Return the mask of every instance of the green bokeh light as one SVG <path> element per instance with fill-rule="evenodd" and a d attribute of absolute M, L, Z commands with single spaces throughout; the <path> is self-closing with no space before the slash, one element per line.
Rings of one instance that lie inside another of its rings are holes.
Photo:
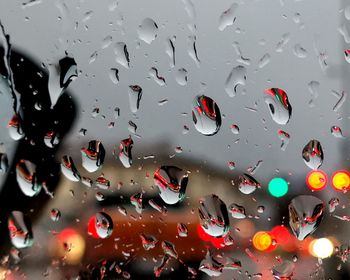
<path fill-rule="evenodd" d="M 268 190 L 271 195 L 275 197 L 281 197 L 285 195 L 288 191 L 288 183 L 282 178 L 276 177 L 271 180 L 268 185 Z"/>

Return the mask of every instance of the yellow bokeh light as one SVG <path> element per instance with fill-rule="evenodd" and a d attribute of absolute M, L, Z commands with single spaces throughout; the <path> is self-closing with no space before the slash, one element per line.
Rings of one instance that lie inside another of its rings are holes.
<path fill-rule="evenodd" d="M 335 189 L 339 191 L 343 191 L 349 189 L 350 185 L 350 177 L 348 172 L 344 171 L 339 171 L 335 173 L 332 178 L 332 184 Z"/>

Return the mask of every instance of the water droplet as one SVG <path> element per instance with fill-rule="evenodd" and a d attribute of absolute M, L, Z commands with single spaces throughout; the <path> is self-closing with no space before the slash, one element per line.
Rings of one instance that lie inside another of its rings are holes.
<path fill-rule="evenodd" d="M 183 223 L 178 223 L 177 226 L 177 231 L 179 236 L 182 237 L 187 237 L 188 235 L 188 231 L 187 226 Z"/>
<path fill-rule="evenodd" d="M 141 214 L 144 207 L 143 204 L 143 196 L 142 192 L 138 192 L 130 197 L 130 201 L 132 205 L 134 205 L 137 212 L 137 213 Z"/>
<path fill-rule="evenodd" d="M 56 146 L 60 143 L 60 139 L 59 134 L 51 130 L 52 131 L 47 132 L 44 137 L 44 142 L 46 146 L 50 148 L 54 148 Z"/>
<path fill-rule="evenodd" d="M 281 145 L 280 147 L 282 151 L 285 151 L 290 140 L 290 135 L 286 132 L 282 130 L 278 130 L 278 136 L 281 141 Z"/>
<path fill-rule="evenodd" d="M 141 232 L 140 237 L 142 242 L 143 248 L 147 251 L 151 249 L 155 248 L 155 247 L 158 242 L 158 241 L 154 236 L 150 235 L 146 235 L 142 233 Z"/>
<path fill-rule="evenodd" d="M 316 81 L 312 81 L 308 83 L 308 90 L 309 90 L 311 94 L 311 98 L 308 104 L 310 107 L 314 107 L 315 105 L 314 103 L 316 98 L 320 95 L 318 94 L 320 83 Z"/>
<path fill-rule="evenodd" d="M 140 86 L 136 85 L 130 85 L 129 88 L 129 101 L 130 109 L 132 113 L 136 113 L 138 111 L 142 95 L 142 89 Z"/>
<path fill-rule="evenodd" d="M 9 134 L 12 139 L 16 141 L 20 140 L 21 139 L 25 136 L 23 131 L 22 129 L 20 117 L 16 114 L 14 114 L 12 118 L 9 122 L 8 124 Z"/>
<path fill-rule="evenodd" d="M 267 53 L 263 55 L 258 62 L 258 66 L 260 69 L 264 67 L 269 63 L 271 58 L 270 54 Z"/>
<path fill-rule="evenodd" d="M 169 262 L 170 256 L 166 254 L 167 255 L 164 255 L 162 259 L 160 264 L 159 265 L 154 267 L 154 272 L 156 277 L 160 277 L 161 274 L 168 262 Z"/>
<path fill-rule="evenodd" d="M 315 140 L 310 140 L 306 145 L 303 150 L 302 153 L 302 157 L 306 165 L 311 169 L 315 170 L 319 168 L 322 165 L 324 157 L 322 147 L 319 141 Z"/>
<path fill-rule="evenodd" d="M 166 54 L 169 56 L 170 60 L 170 65 L 172 68 L 175 67 L 175 43 L 176 37 L 174 36 L 172 37 L 167 39 L 166 42 Z"/>
<path fill-rule="evenodd" d="M 279 88 L 270 88 L 265 90 L 265 103 L 267 104 L 272 118 L 277 124 L 284 125 L 288 123 L 292 113 L 292 108 L 289 102 L 288 97 L 285 91 Z"/>
<path fill-rule="evenodd" d="M 239 129 L 238 125 L 234 124 L 233 123 L 230 127 L 232 133 L 236 135 L 240 134 L 239 133 Z"/>
<path fill-rule="evenodd" d="M 119 159 L 125 168 L 130 168 L 132 164 L 132 155 L 133 141 L 131 137 L 130 137 L 126 139 L 125 139 L 120 142 L 119 149 L 119 153 L 115 148 L 114 154 L 119 157 Z"/>
<path fill-rule="evenodd" d="M 68 179 L 74 182 L 79 182 L 81 177 L 74 163 L 72 158 L 69 156 L 66 155 L 62 157 L 61 164 L 61 170 L 63 174 Z"/>
<path fill-rule="evenodd" d="M 178 253 L 176 251 L 174 244 L 168 241 L 162 241 L 161 245 L 164 252 L 164 254 L 165 254 L 176 259 L 178 258 Z"/>
<path fill-rule="evenodd" d="M 332 213 L 335 211 L 337 206 L 339 205 L 340 201 L 338 198 L 334 197 L 335 198 L 331 198 L 328 203 L 329 208 L 329 212 Z"/>
<path fill-rule="evenodd" d="M 226 235 L 229 231 L 229 221 L 228 212 L 225 204 L 217 195 L 213 194 L 212 195 L 208 195 L 203 198 L 199 199 L 199 209 L 198 207 L 200 222 L 201 226 L 206 233 L 211 236 L 216 237 L 222 237 Z"/>
<path fill-rule="evenodd" d="M 261 205 L 262 206 L 258 206 L 257 208 L 257 212 L 261 214 L 264 213 L 265 209 L 265 207 Z"/>
<path fill-rule="evenodd" d="M 334 137 L 339 138 L 344 138 L 344 136 L 343 136 L 341 128 L 337 126 L 332 126 L 331 129 L 331 133 Z"/>
<path fill-rule="evenodd" d="M 116 56 L 116 62 L 126 68 L 129 68 L 130 59 L 129 58 L 129 52 L 128 52 L 126 44 L 122 42 L 117 42 L 114 46 L 114 52 Z"/>
<path fill-rule="evenodd" d="M 8 158 L 6 153 L 1 153 L 0 151 L 0 173 L 6 173 L 9 167 Z"/>
<path fill-rule="evenodd" d="M 60 220 L 61 216 L 61 212 L 58 209 L 54 208 L 52 209 L 51 209 L 50 213 L 50 217 L 52 221 L 56 222 Z"/>
<path fill-rule="evenodd" d="M 31 225 L 29 218 L 19 211 L 14 211 L 9 215 L 8 222 L 8 227 L 11 241 L 14 246 L 19 249 L 24 248 L 31 247 L 33 243 L 33 237 Z"/>
<path fill-rule="evenodd" d="M 100 188 L 98 189 L 108 190 L 110 187 L 110 181 L 104 177 L 103 173 L 102 175 L 97 178 L 96 179 L 95 183 L 96 187 Z"/>
<path fill-rule="evenodd" d="M 283 260 L 283 262 L 279 264 L 274 266 L 272 269 L 272 273 L 275 280 L 292 280 L 292 277 L 294 273 L 295 265 L 294 263 L 288 260 Z"/>
<path fill-rule="evenodd" d="M 249 175 L 244 173 L 244 174 L 239 176 L 239 182 L 238 189 L 244 194 L 249 194 L 253 193 L 256 189 L 256 188 L 260 188 L 260 183 L 257 182 L 253 177 Z"/>
<path fill-rule="evenodd" d="M 296 197 L 290 202 L 289 207 L 289 224 L 295 236 L 300 240 L 304 240 L 307 236 L 311 234 L 317 229 L 321 222 L 323 218 L 324 214 L 324 203 L 319 199 L 313 196 L 307 195 L 301 195 Z"/>
<path fill-rule="evenodd" d="M 296 44 L 294 47 L 293 51 L 296 57 L 297 56 L 299 58 L 303 58 L 307 57 L 307 53 L 306 49 L 303 48 L 300 44 Z"/>
<path fill-rule="evenodd" d="M 179 85 L 184 86 L 186 85 L 188 80 L 188 76 L 187 76 L 188 74 L 186 69 L 185 68 L 181 68 L 177 70 L 175 78 L 176 81 Z"/>
<path fill-rule="evenodd" d="M 89 172 L 94 172 L 101 168 L 104 162 L 105 156 L 105 150 L 101 142 L 96 140 L 89 141 L 88 148 L 81 148 L 82 160 L 82 166 Z"/>
<path fill-rule="evenodd" d="M 119 82 L 119 70 L 116 68 L 110 68 L 109 73 L 109 77 L 114 84 L 118 84 Z"/>
<path fill-rule="evenodd" d="M 156 170 L 154 174 L 154 183 L 158 188 L 160 192 L 160 196 L 166 204 L 175 204 L 182 201 L 185 197 L 185 193 L 188 182 L 188 173 L 177 167 L 173 166 L 162 166 Z"/>
<path fill-rule="evenodd" d="M 38 195 L 41 190 L 41 184 L 38 179 L 36 172 L 36 165 L 31 162 L 27 160 L 25 160 L 21 159 L 18 164 L 17 162 L 16 169 L 16 176 L 18 184 L 22 192 L 27 196 L 32 197 Z"/>
<path fill-rule="evenodd" d="M 113 222 L 110 216 L 107 214 L 103 212 L 98 212 L 91 218 L 90 218 L 88 226 L 88 233 L 94 237 L 97 238 L 105 239 L 111 236 L 113 232 Z"/>
<path fill-rule="evenodd" d="M 197 66 L 199 67 L 200 62 L 197 51 L 196 40 L 196 36 L 194 35 L 192 35 L 188 37 L 188 43 L 189 47 L 188 52 L 189 56 L 195 61 Z"/>
<path fill-rule="evenodd" d="M 96 200 L 100 202 L 105 200 L 105 197 L 103 193 L 101 192 L 97 192 L 95 195 Z"/>
<path fill-rule="evenodd" d="M 240 86 L 244 86 L 246 83 L 247 76 L 246 75 L 247 71 L 245 67 L 240 65 L 238 66 L 233 68 L 229 75 L 228 76 L 225 83 L 225 90 L 227 94 L 231 97 L 233 97 L 237 94 L 239 85 Z"/>
<path fill-rule="evenodd" d="M 221 124 L 221 114 L 219 108 L 214 100 L 204 95 L 196 97 L 193 102 L 192 117 L 195 127 L 198 131 L 204 135 L 210 136 L 215 134 L 219 131 Z"/>
<path fill-rule="evenodd" d="M 151 44 L 153 40 L 155 40 L 157 36 L 158 27 L 156 23 L 152 19 L 148 18 L 145 18 L 139 26 L 137 31 L 138 33 L 139 39 L 142 40 L 148 44 Z"/>
<path fill-rule="evenodd" d="M 164 77 L 160 76 L 159 77 L 158 69 L 154 67 L 153 67 L 149 70 L 149 74 L 154 80 L 158 85 L 163 86 L 166 84 L 165 79 Z"/>
<path fill-rule="evenodd" d="M 113 40 L 112 36 L 108 35 L 102 40 L 101 48 L 104 49 L 108 48 L 112 43 L 112 39 Z"/>
<path fill-rule="evenodd" d="M 231 213 L 232 217 L 238 219 L 242 219 L 246 218 L 246 212 L 244 207 L 234 203 L 232 203 L 229 207 L 229 212 Z"/>
<path fill-rule="evenodd" d="M 230 7 L 221 14 L 219 20 L 219 30 L 222 31 L 227 27 L 233 25 L 236 19 L 235 14 L 238 7 L 238 5 L 237 3 L 233 3 Z"/>
<path fill-rule="evenodd" d="M 235 162 L 231 161 L 227 163 L 229 164 L 228 165 L 230 170 L 234 170 L 235 168 Z"/>
<path fill-rule="evenodd" d="M 212 277 L 216 277 L 221 275 L 224 267 L 224 265 L 208 251 L 206 255 L 205 259 L 202 260 L 199 266 L 199 270 L 205 273 L 209 276 Z"/>
<path fill-rule="evenodd" d="M 48 64 L 47 69 L 48 67 L 49 75 L 48 86 L 51 102 L 51 107 L 53 107 L 63 92 L 69 85 L 70 83 L 78 77 L 77 65 L 75 61 L 72 57 L 67 56 L 59 60 L 58 64 Z"/>

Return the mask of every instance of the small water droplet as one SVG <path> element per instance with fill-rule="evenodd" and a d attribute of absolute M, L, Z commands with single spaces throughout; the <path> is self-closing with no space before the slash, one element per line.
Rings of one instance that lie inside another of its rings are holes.
<path fill-rule="evenodd" d="M 319 168 L 322 165 L 324 157 L 323 150 L 321 145 L 319 141 L 315 140 L 310 140 L 306 145 L 303 150 L 302 153 L 302 157 L 306 165 L 311 169 L 315 170 Z"/>
<path fill-rule="evenodd" d="M 142 89 L 140 86 L 136 85 L 130 85 L 129 88 L 129 101 L 130 109 L 132 113 L 136 113 L 137 112 L 139 108 L 142 95 Z"/>
<path fill-rule="evenodd" d="M 244 86 L 246 83 L 247 76 L 246 75 L 247 71 L 245 67 L 240 65 L 238 66 L 233 68 L 229 75 L 228 76 L 225 82 L 225 90 L 227 94 L 231 97 L 233 97 L 237 94 L 239 86 Z"/>
<path fill-rule="evenodd" d="M 293 51 L 296 57 L 297 56 L 299 58 L 303 58 L 307 57 L 307 53 L 306 49 L 301 46 L 300 44 L 296 44 L 294 47 Z"/>
<path fill-rule="evenodd" d="M 132 155 L 133 141 L 131 137 L 128 138 L 120 141 L 119 149 L 117 152 L 117 147 L 114 152 L 115 156 L 118 156 L 119 159 L 125 168 L 130 168 L 132 164 Z"/>
<path fill-rule="evenodd" d="M 339 205 L 340 201 L 338 198 L 334 197 L 335 198 L 331 198 L 328 203 L 329 208 L 329 212 L 332 213 L 335 211 L 337 206 Z"/>
<path fill-rule="evenodd" d="M 219 30 L 222 31 L 227 27 L 233 25 L 236 19 L 235 14 L 238 7 L 238 5 L 237 3 L 233 3 L 230 7 L 221 14 L 219 20 Z"/>
<path fill-rule="evenodd" d="M 100 188 L 98 189 L 108 190 L 110 187 L 110 181 L 106 178 L 105 178 L 103 174 L 97 178 L 96 179 L 95 183 L 96 187 Z"/>
<path fill-rule="evenodd" d="M 122 42 L 117 42 L 114 46 L 114 52 L 116 56 L 116 62 L 126 68 L 129 68 L 130 59 L 129 58 L 129 52 L 128 52 L 126 44 Z"/>
<path fill-rule="evenodd" d="M 142 233 L 141 232 L 140 237 L 142 242 L 143 248 L 147 251 L 151 249 L 155 248 L 155 247 L 158 242 L 158 241 L 154 236 L 150 235 L 146 235 Z"/>
<path fill-rule="evenodd" d="M 289 102 L 288 97 L 285 91 L 279 88 L 270 88 L 265 90 L 266 95 L 264 99 L 266 104 L 267 104 L 272 118 L 277 124 L 284 125 L 288 123 L 292 113 L 292 108 Z"/>
<path fill-rule="evenodd" d="M 332 126 L 331 129 L 331 133 L 334 137 L 339 138 L 344 138 L 344 136 L 343 136 L 341 128 L 337 126 Z"/>
<path fill-rule="evenodd" d="M 143 205 L 143 196 L 142 192 L 138 192 L 130 197 L 130 201 L 133 206 L 135 206 L 137 213 L 141 214 L 143 210 L 144 206 Z"/>
<path fill-rule="evenodd" d="M 8 158 L 6 153 L 1 153 L 0 151 L 0 173 L 6 173 L 9 167 Z"/>
<path fill-rule="evenodd" d="M 96 231 L 97 236 L 102 239 L 105 239 L 111 236 L 113 232 L 113 222 L 110 216 L 107 214 L 103 212 L 99 212 L 95 214 L 95 216 L 89 221 L 89 225 L 91 220 L 91 225 L 92 229 Z M 89 230 L 89 234 L 91 234 L 90 232 Z"/>
<path fill-rule="evenodd" d="M 244 173 L 244 174 L 239 176 L 239 182 L 238 189 L 244 194 L 249 194 L 253 193 L 256 189 L 256 188 L 260 188 L 260 183 L 257 182 L 253 177 L 249 175 Z"/>
<path fill-rule="evenodd" d="M 14 114 L 12 118 L 9 122 L 8 124 L 9 134 L 12 139 L 16 141 L 20 140 L 21 139 L 25 136 L 23 130 L 22 131 L 21 121 L 20 117 L 16 114 Z"/>
<path fill-rule="evenodd" d="M 149 74 L 154 80 L 158 85 L 163 86 L 166 84 L 165 79 L 165 78 L 159 75 L 158 70 L 157 68 L 153 67 L 149 70 Z"/>
<path fill-rule="evenodd" d="M 61 216 L 61 211 L 60 213 L 59 209 L 54 208 L 52 209 L 51 209 L 50 213 L 50 217 L 52 221 L 56 222 L 60 220 Z"/>
<path fill-rule="evenodd" d="M 232 203 L 229 207 L 229 211 L 231 214 L 233 218 L 238 219 L 242 219 L 246 218 L 246 211 L 244 207 L 237 204 L 236 203 Z"/>
<path fill-rule="evenodd" d="M 21 159 L 18 164 L 17 162 L 16 169 L 16 176 L 18 184 L 22 192 L 27 196 L 32 197 L 38 195 L 42 188 L 41 184 L 38 179 L 36 172 L 36 165 L 31 162 L 27 160 L 25 160 Z"/>
<path fill-rule="evenodd" d="M 69 156 L 66 155 L 62 157 L 61 164 L 61 169 L 63 176 L 64 174 L 66 178 L 74 182 L 79 182 L 81 177 L 74 163 L 72 158 Z"/>
<path fill-rule="evenodd" d="M 199 270 L 207 274 L 208 276 L 212 277 L 216 277 L 221 275 L 223 270 L 224 266 L 219 260 L 219 259 L 215 257 L 208 251 L 206 255 L 205 259 L 202 260 L 199 266 Z"/>
<path fill-rule="evenodd" d="M 281 141 L 281 145 L 280 147 L 282 151 L 285 151 L 290 140 L 290 135 L 286 132 L 282 130 L 278 130 L 278 136 Z"/>
<path fill-rule="evenodd" d="M 188 235 L 188 231 L 187 226 L 183 223 L 178 223 L 177 226 L 177 231 L 179 236 L 182 237 L 187 237 Z"/>
<path fill-rule="evenodd" d="M 178 253 L 176 252 L 175 245 L 172 243 L 168 241 L 162 241 L 161 245 L 164 253 L 165 254 L 176 259 L 178 258 Z"/>
<path fill-rule="evenodd" d="M 175 204 L 182 201 L 185 197 L 185 193 L 188 182 L 188 173 L 177 167 L 173 166 L 162 166 L 156 170 L 154 174 L 154 183 L 158 188 L 160 192 L 160 196 L 166 204 Z"/>
<path fill-rule="evenodd" d="M 195 127 L 198 131 L 204 135 L 210 136 L 215 134 L 219 131 L 221 124 L 221 114 L 219 108 L 214 100 L 204 95 L 196 97 L 193 102 L 192 117 Z"/>
<path fill-rule="evenodd" d="M 179 85 L 184 86 L 187 84 L 188 78 L 188 74 L 186 69 L 185 68 L 181 68 L 179 69 L 178 69 L 175 75 L 176 75 L 175 77 L 176 81 Z"/>
<path fill-rule="evenodd" d="M 109 77 L 114 84 L 118 84 L 119 82 L 119 70 L 116 68 L 110 68 L 109 73 Z"/>
<path fill-rule="evenodd" d="M 94 172 L 100 169 L 102 166 L 104 162 L 105 156 L 105 150 L 101 142 L 96 140 L 89 141 L 88 148 L 83 147 L 82 149 L 81 147 L 82 161 L 82 166 L 89 172 Z"/>

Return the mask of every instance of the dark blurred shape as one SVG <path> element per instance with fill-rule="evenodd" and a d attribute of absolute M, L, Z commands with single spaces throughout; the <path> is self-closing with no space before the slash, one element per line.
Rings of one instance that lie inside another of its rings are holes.
<path fill-rule="evenodd" d="M 9 235 L 7 227 L 7 218 L 10 212 L 16 210 L 29 214 L 33 222 L 45 203 L 51 197 L 43 189 L 38 196 L 32 197 L 25 196 L 19 187 L 16 178 L 15 166 L 21 160 L 28 160 L 36 165 L 36 175 L 45 185 L 49 192 L 53 192 L 57 185 L 59 178 L 60 166 L 55 159 L 55 155 L 60 146 L 63 138 L 70 128 L 76 116 L 76 106 L 71 96 L 66 92 L 62 94 L 52 109 L 48 88 L 48 77 L 47 73 L 26 56 L 15 51 L 12 51 L 10 61 L 15 88 L 20 95 L 20 115 L 21 127 L 25 137 L 18 141 L 17 151 L 14 157 L 13 163 L 8 172 L 6 180 L 3 186 L 0 186 L 0 200 L 1 204 L 0 219 L 0 240 L 1 248 L 0 253 L 6 253 L 7 247 L 5 244 L 9 244 Z M 44 140 L 46 135 L 53 132 L 59 136 L 60 141 L 57 144 L 50 147 L 45 144 Z M 8 79 L 8 76 L 3 59 L 0 62 L 0 74 Z M 0 57 L 4 57 L 4 50 L 0 48 Z"/>

